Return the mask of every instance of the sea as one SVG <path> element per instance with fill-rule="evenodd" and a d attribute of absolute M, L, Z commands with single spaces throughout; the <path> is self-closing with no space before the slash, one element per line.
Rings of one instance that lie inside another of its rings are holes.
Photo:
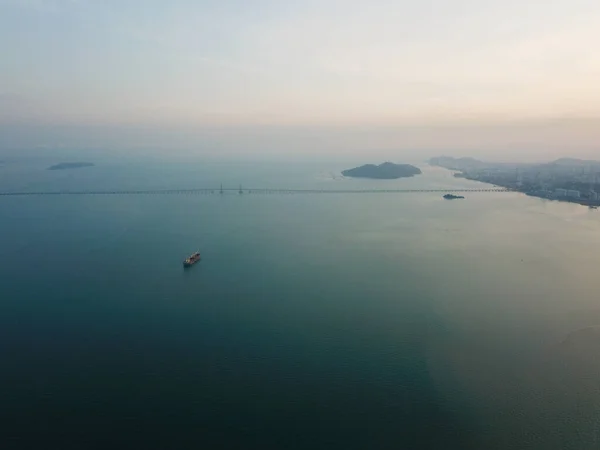
<path fill-rule="evenodd" d="M 48 157 L 6 159 L 0 166 L 0 192 L 33 192 L 210 188 L 215 194 L 0 196 L 0 448 L 121 449 L 484 449 L 598 449 L 600 441 L 600 210 L 504 192 L 465 193 L 465 200 L 444 201 L 443 192 L 387 193 L 257 194 L 248 191 L 259 188 L 334 190 L 375 189 L 485 189 L 491 186 L 454 177 L 452 172 L 419 162 L 424 175 L 391 181 L 347 179 L 339 174 L 348 162 L 205 160 L 201 157 L 101 158 L 94 167 L 48 171 L 47 167 L 65 160 Z M 203 260 L 186 271 L 182 259 L 199 249 Z M 221 185 L 244 192 L 217 193 Z"/>

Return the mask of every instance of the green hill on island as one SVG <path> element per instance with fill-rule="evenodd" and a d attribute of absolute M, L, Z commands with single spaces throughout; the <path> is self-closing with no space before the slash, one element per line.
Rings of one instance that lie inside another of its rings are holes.
<path fill-rule="evenodd" d="M 422 173 L 420 169 L 414 166 L 407 164 L 396 164 L 389 162 L 385 162 L 379 165 L 369 164 L 354 168 L 342 171 L 342 175 L 349 177 L 358 178 L 385 179 L 395 179 L 415 176 Z"/>

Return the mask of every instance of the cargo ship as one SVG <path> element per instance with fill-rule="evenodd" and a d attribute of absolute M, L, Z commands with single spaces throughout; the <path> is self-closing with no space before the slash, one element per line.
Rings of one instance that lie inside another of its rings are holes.
<path fill-rule="evenodd" d="M 190 267 L 196 263 L 201 260 L 200 252 L 195 252 L 183 261 L 183 264 L 184 268 Z"/>

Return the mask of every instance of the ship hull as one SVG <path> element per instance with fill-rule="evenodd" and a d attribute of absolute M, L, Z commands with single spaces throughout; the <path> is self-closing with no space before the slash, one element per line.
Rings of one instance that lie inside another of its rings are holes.
<path fill-rule="evenodd" d="M 199 252 L 198 252 L 185 259 L 183 262 L 183 266 L 184 268 L 188 268 L 192 266 L 201 260 L 201 257 Z"/>

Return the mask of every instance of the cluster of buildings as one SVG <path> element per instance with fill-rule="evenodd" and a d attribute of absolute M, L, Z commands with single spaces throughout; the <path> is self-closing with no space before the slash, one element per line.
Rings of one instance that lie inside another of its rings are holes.
<path fill-rule="evenodd" d="M 581 192 L 578 190 L 570 189 L 556 188 L 553 193 L 555 198 L 560 199 L 565 199 L 563 198 L 572 199 L 579 199 L 583 198 Z M 594 201 L 598 201 L 598 193 L 593 190 L 588 191 L 585 196 L 585 197 L 590 200 Z"/>

